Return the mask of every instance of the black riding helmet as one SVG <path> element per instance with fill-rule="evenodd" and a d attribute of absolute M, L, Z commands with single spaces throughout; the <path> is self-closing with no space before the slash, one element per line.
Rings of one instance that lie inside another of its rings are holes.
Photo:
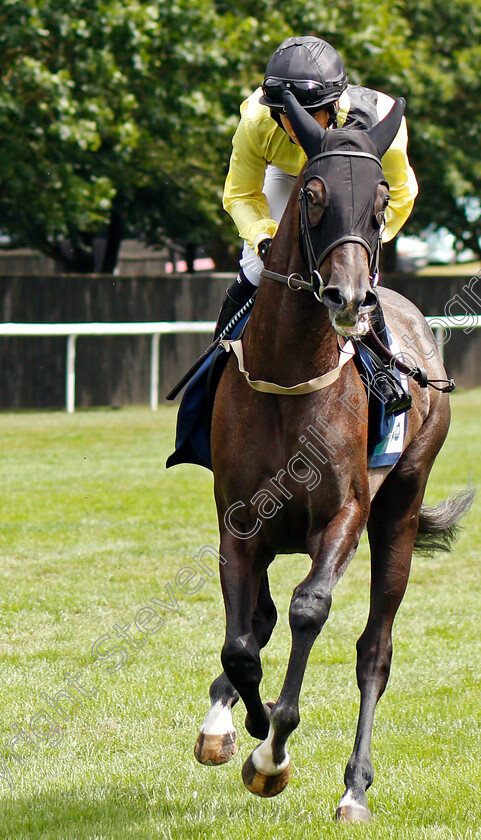
<path fill-rule="evenodd" d="M 276 50 L 267 65 L 260 103 L 269 107 L 273 116 L 284 111 L 282 92 L 287 89 L 291 91 L 301 106 L 308 111 L 315 112 L 333 105 L 348 85 L 347 76 L 342 60 L 336 50 L 327 42 L 319 38 L 311 36 L 289 37 Z"/>

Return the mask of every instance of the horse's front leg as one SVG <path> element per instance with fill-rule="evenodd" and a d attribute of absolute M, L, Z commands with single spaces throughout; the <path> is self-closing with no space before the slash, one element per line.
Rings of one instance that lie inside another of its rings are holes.
<path fill-rule="evenodd" d="M 228 762 L 237 752 L 238 748 L 236 732 L 232 718 L 232 708 L 239 699 L 239 694 L 230 681 L 224 671 L 211 685 L 209 693 L 211 705 L 200 730 L 195 749 L 195 755 L 198 761 L 203 764 L 219 765 Z M 259 648 L 263 648 L 269 641 L 277 619 L 277 612 L 270 593 L 267 572 L 261 578 L 257 601 L 252 621 L 252 626 Z"/>
<path fill-rule="evenodd" d="M 358 501 L 354 500 L 340 511 L 321 532 L 310 537 L 310 553 L 313 560 L 311 570 L 306 578 L 294 591 L 291 601 L 289 617 L 292 637 L 291 653 L 284 683 L 281 693 L 271 712 L 269 730 L 266 740 L 256 748 L 246 761 L 243 768 L 243 780 L 248 790 L 261 796 L 274 796 L 288 784 L 290 760 L 286 748 L 288 738 L 299 723 L 299 697 L 306 666 L 311 649 L 329 614 L 332 590 L 355 552 L 365 519 Z"/>
<path fill-rule="evenodd" d="M 203 722 L 199 732 L 194 752 L 196 758 L 202 765 L 219 765 L 227 762 L 236 755 L 238 748 L 237 736 L 232 716 L 232 708 L 239 699 L 239 694 L 232 685 L 224 672 L 214 680 L 210 687 L 209 694 L 211 706 Z"/>
<path fill-rule="evenodd" d="M 266 549 L 264 541 L 260 534 L 244 539 L 235 536 L 225 528 L 221 528 L 220 554 L 226 561 L 219 567 L 226 614 L 226 637 L 221 653 L 221 660 L 228 683 L 221 676 L 221 686 L 224 691 L 223 706 L 228 705 L 229 695 L 233 702 L 237 697 L 232 690 L 238 693 L 244 702 L 247 711 L 246 726 L 250 734 L 258 738 L 266 737 L 268 730 L 268 710 L 261 702 L 259 691 L 262 674 L 260 652 L 259 625 L 255 612 L 263 578 L 273 555 Z"/>
<path fill-rule="evenodd" d="M 226 549 L 225 544 L 221 543 L 221 554 L 228 560 L 221 570 L 221 581 L 226 613 L 226 637 L 221 653 L 221 661 L 226 675 L 243 700 L 247 711 L 246 726 L 253 737 L 262 738 L 268 733 L 268 712 L 261 700 L 259 690 L 262 674 L 259 642 L 254 631 L 253 618 L 261 581 L 267 562 L 261 562 L 252 545 L 235 545 L 241 541 L 231 537 L 229 541 L 232 547 Z"/>
<path fill-rule="evenodd" d="M 366 627 L 357 644 L 357 680 L 361 695 L 360 711 L 354 749 L 347 765 L 344 778 L 346 789 L 336 813 L 337 819 L 347 822 L 367 822 L 371 817 L 365 793 L 372 783 L 374 776 L 370 755 L 373 724 L 376 705 L 384 691 L 389 677 L 392 653 L 392 627 L 395 615 L 403 597 L 408 581 L 412 552 L 417 529 L 418 515 L 423 493 L 415 488 L 416 497 L 413 501 L 408 489 L 399 485 L 392 475 L 373 502 L 368 527 L 371 550 L 371 589 L 370 610 Z"/>

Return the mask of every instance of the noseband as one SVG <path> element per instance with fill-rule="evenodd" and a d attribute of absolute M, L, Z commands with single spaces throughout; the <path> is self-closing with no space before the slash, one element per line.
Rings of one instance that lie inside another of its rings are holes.
<path fill-rule="evenodd" d="M 382 172 L 382 167 L 379 158 L 369 152 L 349 150 L 330 150 L 318 154 L 310 158 L 304 173 L 304 185 L 299 192 L 300 222 L 300 246 L 309 274 L 310 279 L 306 281 L 299 273 L 285 275 L 263 268 L 262 276 L 287 284 L 290 289 L 294 291 L 304 289 L 313 293 L 318 301 L 321 302 L 321 295 L 324 285 L 320 272 L 320 266 L 333 249 L 342 244 L 350 242 L 360 244 L 366 249 L 369 259 L 370 280 L 373 288 L 377 285 L 379 277 L 379 260 L 382 234 L 384 229 L 384 213 L 380 222 L 378 236 L 374 249 L 366 237 L 352 233 L 347 233 L 329 243 L 317 257 L 312 237 L 308 214 L 308 202 L 306 185 L 315 174 L 308 174 L 312 166 L 320 160 L 329 157 L 342 157 L 370 159 L 376 163 Z"/>

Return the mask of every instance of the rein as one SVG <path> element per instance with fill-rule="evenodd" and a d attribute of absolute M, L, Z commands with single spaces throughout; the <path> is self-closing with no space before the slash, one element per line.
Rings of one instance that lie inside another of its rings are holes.
<path fill-rule="evenodd" d="M 317 259 L 310 232 L 305 185 L 299 193 L 300 211 L 300 238 L 310 279 L 306 281 L 298 272 L 286 275 L 263 268 L 261 276 L 286 284 L 293 291 L 305 290 L 312 292 L 318 301 L 322 303 L 321 296 L 324 284 L 318 268 L 329 252 L 343 242 L 355 242 L 363 245 L 368 252 L 371 266 L 376 266 L 371 278 L 374 286 L 377 281 L 382 229 L 381 225 L 376 250 L 374 254 L 368 242 L 363 237 L 353 234 L 348 234 L 332 242 Z M 329 386 L 337 380 L 343 368 L 355 355 L 355 347 L 350 339 L 340 350 L 341 358 L 337 367 L 322 375 L 296 385 L 287 387 L 262 380 L 251 380 L 248 372 L 245 367 L 242 342 L 241 338 L 236 340 L 221 340 L 220 345 L 228 352 L 232 350 L 237 358 L 239 370 L 245 377 L 250 387 L 259 392 L 282 395 L 300 395 L 314 392 Z M 304 174 L 305 184 L 308 180 L 306 174 L 311 165 L 323 157 L 338 156 L 354 156 L 372 159 L 381 167 L 380 160 L 370 153 L 344 150 L 322 152 L 310 159 Z"/>
<path fill-rule="evenodd" d="M 429 380 L 426 371 L 420 367 L 411 367 L 405 363 L 390 351 L 380 340 L 371 327 L 370 334 L 376 344 L 377 350 L 377 355 L 383 359 L 389 367 L 395 367 L 399 372 L 412 378 L 423 388 L 430 386 L 443 393 L 450 393 L 456 388 L 455 383 L 453 379 Z M 367 345 L 363 344 L 364 350 L 370 355 L 374 355 Z"/>

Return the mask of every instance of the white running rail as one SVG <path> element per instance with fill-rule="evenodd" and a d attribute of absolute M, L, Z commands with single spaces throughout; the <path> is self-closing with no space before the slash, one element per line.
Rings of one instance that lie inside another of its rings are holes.
<path fill-rule="evenodd" d="M 44 324 L 32 323 L 0 323 L 0 336 L 67 337 L 66 390 L 66 411 L 72 414 L 75 410 L 75 389 L 76 375 L 75 371 L 76 341 L 79 336 L 151 335 L 150 396 L 150 405 L 152 410 L 157 410 L 159 401 L 159 359 L 160 339 L 162 335 L 186 333 L 190 334 L 201 333 L 212 334 L 215 327 L 215 321 L 177 321 L 175 322 L 146 322 L 124 323 L 109 322 Z M 455 328 L 464 328 L 469 333 L 473 328 L 481 326 L 481 315 L 467 315 L 465 316 L 430 316 L 426 319 L 434 331 L 439 350 L 443 357 L 446 331 Z"/>
<path fill-rule="evenodd" d="M 187 322 L 179 321 L 176 322 L 151 322 L 119 323 L 111 322 L 46 324 L 22 323 L 0 323 L 0 336 L 29 336 L 54 337 L 63 336 L 67 337 L 66 382 L 66 411 L 72 414 L 75 410 L 75 391 L 76 375 L 75 371 L 76 341 L 79 336 L 151 335 L 150 394 L 150 407 L 157 411 L 159 399 L 159 359 L 160 339 L 162 335 L 184 333 L 206 333 L 212 335 L 216 322 L 204 321 Z"/>

